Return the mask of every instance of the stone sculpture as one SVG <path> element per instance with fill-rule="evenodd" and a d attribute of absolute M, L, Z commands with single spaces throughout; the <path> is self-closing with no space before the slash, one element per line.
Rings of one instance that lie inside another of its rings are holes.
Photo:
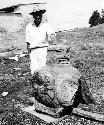
<path fill-rule="evenodd" d="M 39 70 L 35 73 L 34 74 L 31 81 L 33 88 L 33 95 L 36 100 L 35 102 L 36 110 L 36 111 L 45 113 L 51 115 L 55 117 L 60 117 L 66 113 L 71 113 L 71 112 L 73 108 L 78 106 L 79 103 L 91 104 L 95 104 L 95 101 L 93 97 L 85 80 L 81 74 L 77 69 L 73 67 L 69 64 L 70 65 L 60 65 L 56 67 L 57 66 L 51 66 L 51 68 L 47 66 L 46 66 Z"/>

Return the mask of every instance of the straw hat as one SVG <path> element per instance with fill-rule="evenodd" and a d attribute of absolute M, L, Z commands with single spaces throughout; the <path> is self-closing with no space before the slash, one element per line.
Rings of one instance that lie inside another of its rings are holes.
<path fill-rule="evenodd" d="M 47 11 L 44 9 L 35 9 L 34 7 L 33 12 L 29 13 L 31 15 L 38 15 L 43 14 Z"/>

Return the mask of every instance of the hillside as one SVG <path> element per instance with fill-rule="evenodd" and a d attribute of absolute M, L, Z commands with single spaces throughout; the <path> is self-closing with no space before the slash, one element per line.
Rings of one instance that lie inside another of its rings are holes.
<path fill-rule="evenodd" d="M 66 31 L 58 32 L 56 35 L 56 41 L 54 41 L 54 37 L 52 42 L 51 43 L 55 45 L 51 45 L 48 49 L 47 61 L 47 65 L 51 67 L 55 65 L 57 67 L 58 63 L 63 65 L 67 63 L 69 63 L 78 69 L 82 74 L 85 78 L 91 92 L 93 96 L 100 105 L 98 110 L 95 112 L 99 113 L 100 111 L 104 112 L 104 48 L 103 44 L 104 38 L 104 26 L 103 24 L 98 26 L 90 28 L 76 30 L 70 31 Z M 37 124 L 35 125 L 42 124 L 47 124 L 37 117 L 29 114 L 30 113 L 23 112 L 19 109 L 16 108 L 15 105 L 20 104 L 28 105 L 29 101 L 28 98 L 32 96 L 32 88 L 30 82 L 31 74 L 30 76 L 29 62 L 30 64 L 29 56 L 27 56 L 19 58 L 19 61 L 10 60 L 6 58 L 0 57 L 0 101 L 0 123 L 4 125 L 8 124 L 18 124 L 16 125 L 24 124 L 22 125 L 30 124 L 28 125 Z M 54 124 L 63 124 L 67 124 L 71 123 L 73 125 L 78 124 L 93 125 L 97 124 L 102 125 L 99 121 L 95 121 L 91 119 L 88 119 L 84 117 L 80 117 L 75 115 L 69 115 L 64 117 L 55 123 L 51 123 Z M 19 48 L 18 43 L 15 43 L 16 47 L 16 49 L 12 47 L 10 47 L 12 41 L 10 40 L 8 44 L 10 48 L 7 47 L 5 43 L 5 50 L 3 47 L 1 51 L 0 51 L 2 54 L 5 53 L 8 55 L 8 53 L 15 53 L 17 50 L 18 52 L 17 47 Z M 3 97 L 1 93 L 5 91 L 8 92 L 8 95 Z M 6 38 L 5 34 L 9 34 L 8 31 L 4 31 L 6 32 L 3 32 L 4 36 L 5 40 Z M 90 107 L 89 111 L 93 110 L 94 109 Z M 20 50 L 18 51 L 24 51 L 24 49 Z"/>
<path fill-rule="evenodd" d="M 57 35 L 57 39 L 58 43 L 61 43 L 62 42 L 69 45 L 72 44 L 72 45 L 75 44 L 73 45 L 79 44 L 88 45 L 90 42 L 90 45 L 94 43 L 95 46 L 95 43 L 98 44 L 100 43 L 101 45 L 104 39 L 104 24 L 100 24 L 102 25 L 94 26 L 96 27 L 86 28 L 81 29 L 70 31 L 63 31 L 58 33 Z"/>
<path fill-rule="evenodd" d="M 104 35 L 104 24 L 99 25 L 94 27 L 88 28 L 78 29 L 71 31 L 61 31 L 56 33 L 56 38 L 55 42 L 53 38 L 52 44 L 53 43 L 56 44 L 56 42 L 60 44 L 71 45 L 72 48 L 76 50 L 82 49 L 81 48 L 81 47 L 86 49 L 87 48 L 91 46 L 95 46 L 95 44 L 102 45 L 103 45 Z M 29 20 L 30 19 L 23 19 L 22 23 L 20 24 L 18 25 L 20 25 L 19 29 L 14 32 L 10 32 L 10 31 L 3 27 L 0 28 L 0 52 L 5 51 L 7 50 L 5 49 L 10 49 L 15 48 L 15 47 L 19 49 L 19 50 L 26 51 L 25 36 L 25 27 Z M 95 43 L 94 44 L 94 45 L 91 44 Z"/>
<path fill-rule="evenodd" d="M 81 29 L 77 31 L 63 31 L 58 33 L 57 36 L 57 40 L 59 44 L 55 47 L 56 46 L 51 46 L 49 47 L 48 56 L 48 60 L 47 62 L 49 65 L 52 64 L 60 63 L 60 60 L 64 59 L 65 60 L 70 62 L 74 67 L 78 68 L 80 72 L 84 75 L 87 81 L 89 86 L 92 90 L 97 92 L 99 90 L 104 87 L 104 42 L 104 24 L 90 28 L 85 29 Z M 99 100 L 100 98 L 98 100 L 98 102 L 101 102 L 103 100 Z M 100 96 L 102 95 L 100 92 Z M 104 99 L 104 94 L 103 97 Z M 97 95 L 96 98 L 98 97 Z"/>

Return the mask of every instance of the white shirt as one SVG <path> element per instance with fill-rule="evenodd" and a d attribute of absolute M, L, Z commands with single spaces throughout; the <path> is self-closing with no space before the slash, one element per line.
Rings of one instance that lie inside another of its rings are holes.
<path fill-rule="evenodd" d="M 26 42 L 30 43 L 30 48 L 32 48 L 38 46 L 48 46 L 48 41 L 46 39 L 48 38 L 46 37 L 48 34 L 48 37 L 52 34 L 54 33 L 52 28 L 51 25 L 47 24 L 49 23 L 44 23 L 42 24 L 38 27 L 34 26 L 30 23 L 29 23 L 26 28 Z"/>

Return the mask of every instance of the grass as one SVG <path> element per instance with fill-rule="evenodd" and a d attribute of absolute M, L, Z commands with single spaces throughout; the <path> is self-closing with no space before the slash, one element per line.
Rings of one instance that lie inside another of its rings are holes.
<path fill-rule="evenodd" d="M 70 62 L 70 64 L 77 68 L 84 76 L 92 93 L 95 98 L 97 102 L 103 106 L 104 102 L 104 95 L 103 91 L 104 85 L 104 48 L 103 43 L 104 37 L 103 39 L 104 33 L 104 27 L 103 25 L 99 25 L 99 26 L 86 29 L 82 29 L 77 31 L 73 31 L 61 32 L 57 33 L 57 47 L 51 46 L 50 47 L 48 51 L 47 61 L 47 65 L 55 65 L 57 66 L 60 62 L 56 61 L 63 58 Z M 47 124 L 35 116 L 34 116 L 27 113 L 23 112 L 18 108 L 15 108 L 14 105 L 23 103 L 24 105 L 28 105 L 28 98 L 32 96 L 32 88 L 30 82 L 30 76 L 31 78 L 29 67 L 29 57 L 26 57 L 20 58 L 18 62 L 14 61 L 10 61 L 9 59 L 1 57 L 0 60 L 0 113 L 0 124 L 3 125 L 30 125 Z M 66 116 L 62 119 L 52 124 L 64 124 L 66 125 L 70 123 L 71 125 L 80 124 L 92 124 L 101 125 L 102 123 L 77 116 L 72 115 L 70 116 Z M 3 91 L 8 91 L 8 95 L 5 97 L 1 96 L 1 95 Z M 64 38 L 67 42 L 65 44 L 65 40 L 63 44 L 63 40 Z M 20 70 L 16 70 L 15 68 L 20 68 Z M 25 75 L 24 74 L 26 73 L 29 72 L 29 74 Z"/>

